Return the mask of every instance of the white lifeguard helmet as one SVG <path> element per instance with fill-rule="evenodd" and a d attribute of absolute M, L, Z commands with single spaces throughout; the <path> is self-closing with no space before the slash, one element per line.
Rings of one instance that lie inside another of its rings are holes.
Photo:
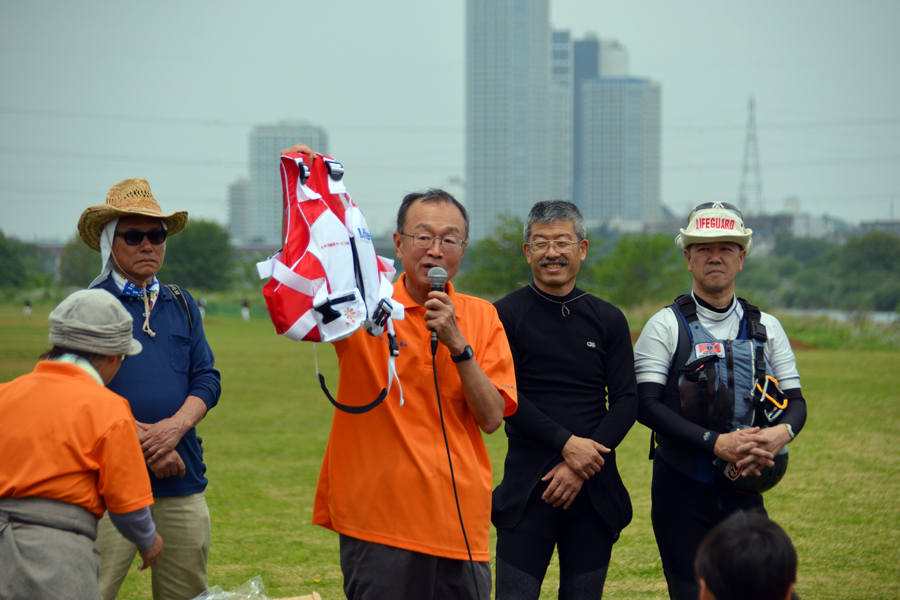
<path fill-rule="evenodd" d="M 726 202 L 707 202 L 698 205 L 693 209 L 689 217 L 687 229 L 680 229 L 680 233 L 675 239 L 675 243 L 679 248 L 684 249 L 692 244 L 707 242 L 733 242 L 739 244 L 749 255 L 752 247 L 752 230 L 745 228 L 741 211 L 736 205 Z"/>

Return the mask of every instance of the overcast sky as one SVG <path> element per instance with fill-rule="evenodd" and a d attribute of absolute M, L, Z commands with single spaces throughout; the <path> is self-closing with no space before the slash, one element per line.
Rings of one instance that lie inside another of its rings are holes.
<path fill-rule="evenodd" d="M 365 2 L 252 1 L 168 2 L 0 0 L 0 230 L 25 240 L 69 237 L 85 207 L 104 202 L 107 189 L 126 177 L 146 177 L 165 212 L 186 209 L 191 215 L 227 223 L 227 185 L 247 173 L 248 135 L 255 125 L 303 119 L 328 130 L 331 154 L 346 165 L 348 190 L 364 211 L 374 232 L 388 231 L 403 193 L 464 176 L 465 60 L 465 3 L 460 0 Z M 617 40 L 629 49 L 632 74 L 657 80 L 662 86 L 662 201 L 679 214 L 700 200 L 736 200 L 740 183 L 749 97 L 755 98 L 765 212 L 781 211 L 786 197 L 798 196 L 802 211 L 831 214 L 854 223 L 880 218 L 900 217 L 900 2 L 893 0 L 766 0 L 736 2 L 729 0 L 554 0 L 550 5 L 552 26 Z"/>

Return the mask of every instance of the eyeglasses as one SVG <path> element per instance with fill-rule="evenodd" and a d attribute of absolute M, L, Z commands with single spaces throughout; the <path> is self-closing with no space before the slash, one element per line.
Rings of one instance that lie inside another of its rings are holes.
<path fill-rule="evenodd" d="M 115 232 L 115 236 L 122 237 L 127 245 L 132 246 L 137 246 L 141 244 L 145 237 L 154 245 L 159 245 L 165 242 L 167 235 L 167 231 L 163 229 L 158 229 L 145 232 L 139 231 Z"/>
<path fill-rule="evenodd" d="M 401 235 L 413 238 L 413 244 L 417 247 L 423 249 L 428 249 L 432 247 L 435 240 L 439 240 L 442 250 L 449 252 L 459 252 L 467 242 L 467 240 L 463 240 L 456 236 L 451 236 L 437 237 L 427 233 L 418 233 L 413 235 L 401 232 Z"/>
<path fill-rule="evenodd" d="M 543 240 L 527 243 L 533 253 L 543 253 L 547 251 L 552 247 L 556 251 L 560 253 L 566 253 L 571 251 L 578 242 L 570 240 Z"/>
<path fill-rule="evenodd" d="M 695 206 L 689 215 L 688 222 L 692 221 L 694 216 L 697 211 L 702 210 L 716 208 L 727 210 L 736 214 L 741 219 L 743 219 L 741 210 L 734 204 L 727 202 L 705 202 Z"/>

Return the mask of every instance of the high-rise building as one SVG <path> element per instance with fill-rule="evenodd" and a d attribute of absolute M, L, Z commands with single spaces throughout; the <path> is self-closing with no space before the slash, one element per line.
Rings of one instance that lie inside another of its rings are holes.
<path fill-rule="evenodd" d="M 550 111 L 549 118 L 551 126 L 550 139 L 550 150 L 547 175 L 550 180 L 549 199 L 573 200 L 573 151 L 574 147 L 573 136 L 573 53 L 570 32 L 566 30 L 554 30 L 551 35 L 551 68 Z"/>
<path fill-rule="evenodd" d="M 622 229 L 641 230 L 645 224 L 660 219 L 660 85 L 647 79 L 628 76 L 629 58 L 626 49 L 615 41 L 600 40 L 592 36 L 574 43 L 574 150 L 575 160 L 573 182 L 575 201 L 591 225 L 610 224 Z"/>
<path fill-rule="evenodd" d="M 582 135 L 579 156 L 582 178 L 582 194 L 580 206 L 586 220 L 599 224 L 611 222 L 621 229 L 642 230 L 644 223 L 660 219 L 660 86 L 646 79 L 634 78 L 600 78 L 584 82 L 582 89 Z"/>
<path fill-rule="evenodd" d="M 466 187 L 469 210 L 472 216 L 471 239 L 479 239 L 491 233 L 498 223 L 497 215 L 506 212 L 522 218 L 533 203 L 550 197 L 551 181 L 547 157 L 551 139 L 550 104 L 550 49 L 549 0 L 467 0 L 466 25 Z"/>
<path fill-rule="evenodd" d="M 629 67 L 630 59 L 627 49 L 615 40 L 599 40 L 598 76 L 602 78 L 619 78 L 629 76 Z"/>
<path fill-rule="evenodd" d="M 584 82 L 596 79 L 599 75 L 599 40 L 593 35 L 588 34 L 585 39 L 572 42 L 573 63 L 571 84 L 572 88 L 573 108 L 572 112 L 573 120 L 573 163 L 572 167 L 573 191 L 572 201 L 581 208 L 582 205 L 582 168 L 580 160 L 580 150 L 584 133 L 581 121 L 582 109 L 582 97 L 581 90 Z"/>
<path fill-rule="evenodd" d="M 613 40 L 602 40 L 592 33 L 575 41 L 568 30 L 549 30 L 549 0 L 467 0 L 467 193 L 472 221 L 471 238 L 476 240 L 490 234 L 496 226 L 498 213 L 508 213 L 523 219 L 534 201 L 565 198 L 574 201 L 593 225 L 610 223 L 620 228 L 638 230 L 660 218 L 660 84 L 629 75 L 628 49 Z"/>
<path fill-rule="evenodd" d="M 255 128 L 250 136 L 250 171 L 248 208 L 244 213 L 245 223 L 243 227 L 245 243 L 266 244 L 277 246 L 282 245 L 282 187 L 278 157 L 282 149 L 289 147 L 299 142 L 304 143 L 317 152 L 328 154 L 328 137 L 323 129 L 304 122 L 282 122 L 275 126 L 260 126 Z"/>
<path fill-rule="evenodd" d="M 245 178 L 240 178 L 228 186 L 229 216 L 229 232 L 233 244 L 239 246 L 244 244 L 248 241 L 247 220 L 247 214 L 250 208 L 250 202 L 249 183 Z"/>

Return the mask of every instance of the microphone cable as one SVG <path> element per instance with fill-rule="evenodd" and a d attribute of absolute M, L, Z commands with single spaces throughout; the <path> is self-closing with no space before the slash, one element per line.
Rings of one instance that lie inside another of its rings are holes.
<path fill-rule="evenodd" d="M 442 410 L 442 406 L 436 368 L 436 354 L 437 344 L 432 339 L 432 362 L 435 388 L 437 396 L 439 412 L 443 434 L 450 470 L 451 478 L 459 519 L 469 559 L 475 590 L 477 600 L 480 600 L 480 595 L 470 547 L 463 521 L 452 461 L 446 429 Z"/>

